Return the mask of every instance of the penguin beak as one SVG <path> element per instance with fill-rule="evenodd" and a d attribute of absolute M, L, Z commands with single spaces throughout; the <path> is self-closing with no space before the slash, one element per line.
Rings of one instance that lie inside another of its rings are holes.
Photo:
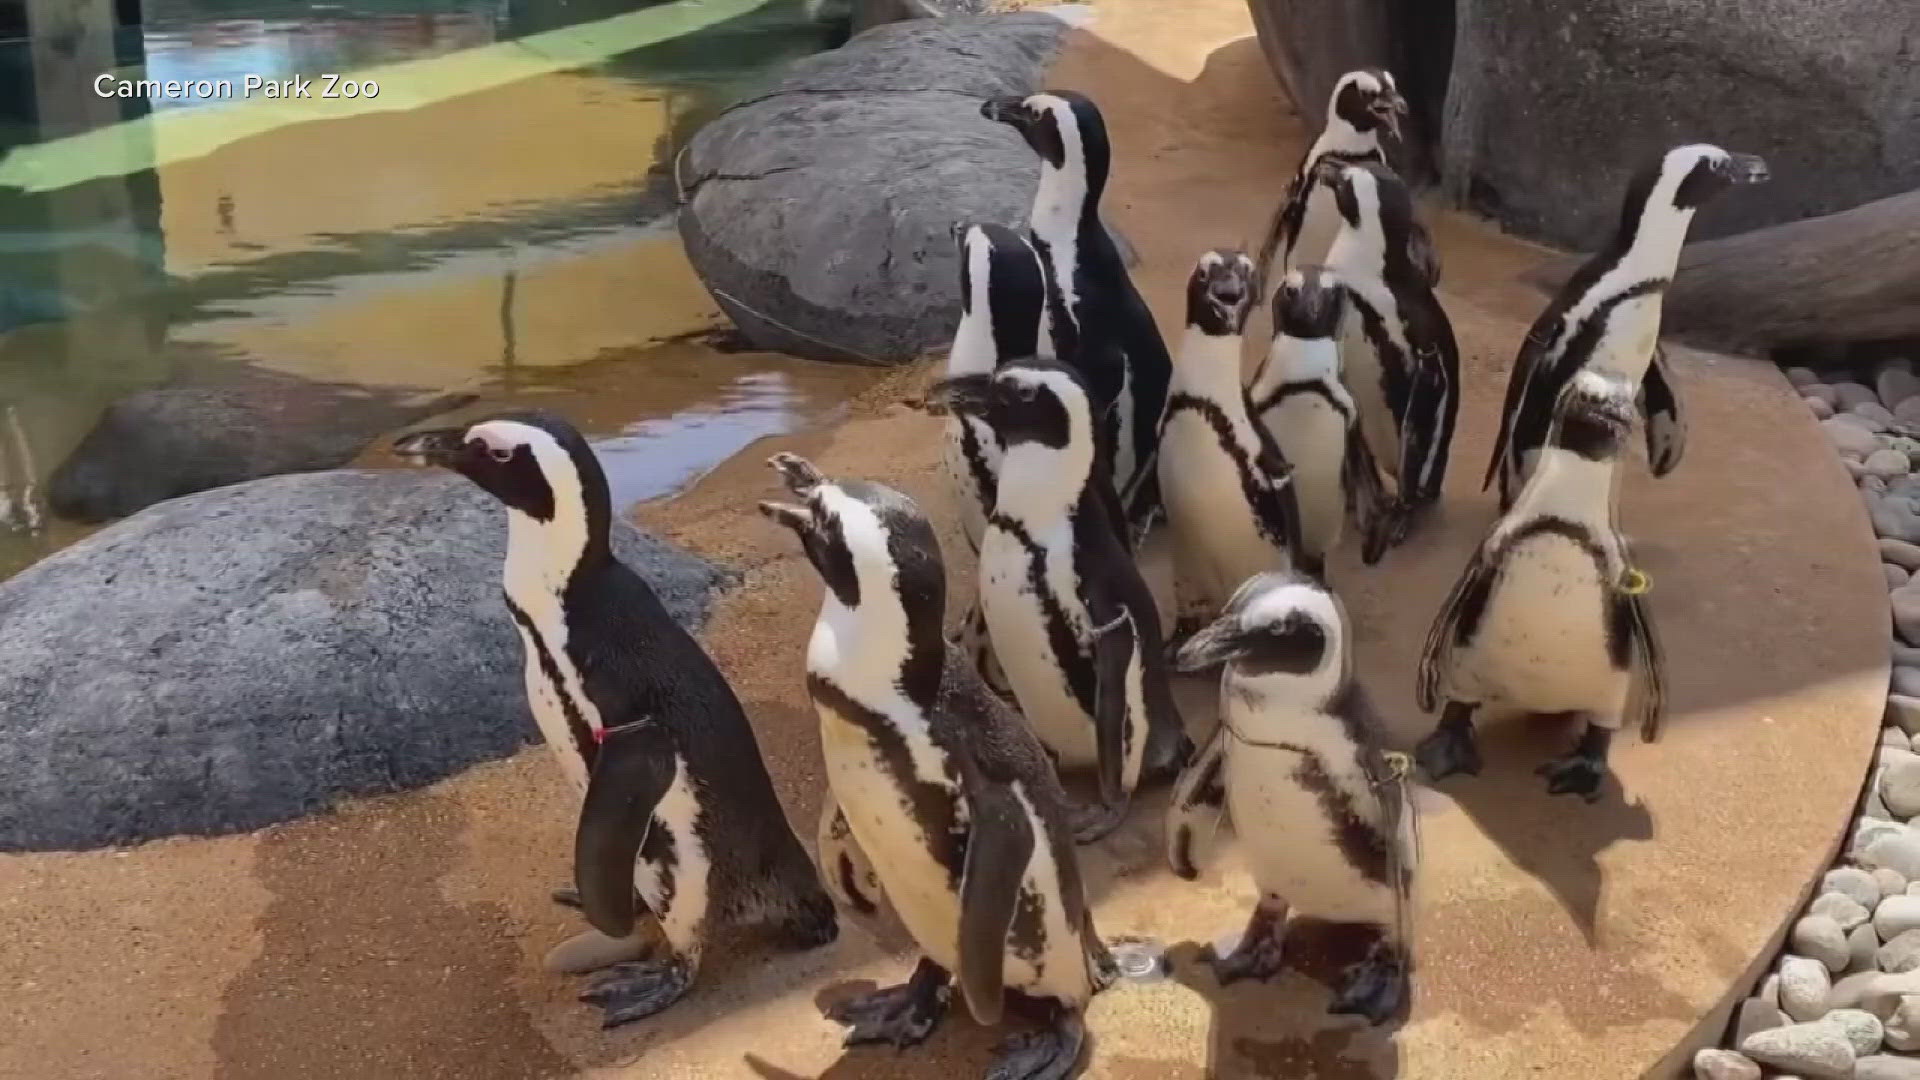
<path fill-rule="evenodd" d="M 414 432 L 398 437 L 392 445 L 393 453 L 412 464 L 422 466 L 434 466 L 457 469 L 466 449 L 465 428 L 444 428 Z"/>
<path fill-rule="evenodd" d="M 980 110 L 982 117 L 996 122 L 1007 123 L 1017 127 L 1021 127 L 1025 116 L 1024 99 L 1019 97 L 990 98 L 983 103 Z"/>
<path fill-rule="evenodd" d="M 1770 172 L 1765 160 L 1755 155 L 1733 153 L 1729 155 L 1721 170 L 1730 182 L 1738 184 L 1756 184 L 1766 182 L 1770 177 Z"/>
<path fill-rule="evenodd" d="M 1376 100 L 1372 107 L 1372 112 L 1396 140 L 1401 139 L 1401 121 L 1410 109 L 1405 99 L 1397 93 L 1392 93 Z"/>
<path fill-rule="evenodd" d="M 795 454 L 783 451 L 774 454 L 768 460 L 768 464 L 778 472 L 788 489 L 797 496 L 806 498 L 825 481 L 824 475 L 811 463 Z"/>
<path fill-rule="evenodd" d="M 1228 616 L 1217 620 L 1198 631 L 1179 649 L 1175 657 L 1175 665 L 1178 670 L 1188 673 L 1209 670 L 1235 658 L 1244 651 L 1244 642 L 1239 631 L 1237 617 Z"/>
<path fill-rule="evenodd" d="M 984 416 L 991 406 L 994 383 L 993 376 L 985 374 L 972 374 L 941 380 L 930 389 L 927 400 L 929 410 L 937 414 L 950 413 L 961 415 Z"/>

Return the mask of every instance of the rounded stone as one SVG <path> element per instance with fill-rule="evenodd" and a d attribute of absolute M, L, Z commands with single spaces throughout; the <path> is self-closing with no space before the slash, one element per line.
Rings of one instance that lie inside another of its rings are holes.
<path fill-rule="evenodd" d="M 1895 590 L 1906 584 L 1911 575 L 1908 571 L 1901 567 L 1887 563 L 1882 563 L 1883 570 L 1889 591 Z"/>
<path fill-rule="evenodd" d="M 1898 748 L 1905 748 L 1910 747 L 1911 740 L 1905 733 L 1896 727 L 1890 725 L 1882 728 L 1880 744 L 1884 746 L 1890 746 Z"/>
<path fill-rule="evenodd" d="M 1895 666 L 1890 673 L 1890 692 L 1907 697 L 1920 697 L 1920 668 L 1902 664 Z"/>
<path fill-rule="evenodd" d="M 1847 972 L 1851 973 L 1876 969 L 1877 963 L 1877 954 L 1881 944 L 1871 923 L 1865 923 L 1849 932 L 1847 938 L 1849 953 Z"/>
<path fill-rule="evenodd" d="M 1920 540 L 1920 510 L 1916 510 L 1915 498 L 1908 494 L 1890 494 L 1868 502 L 1868 510 L 1876 536 L 1910 541 Z"/>
<path fill-rule="evenodd" d="M 1744 1055 L 1734 1051 L 1722 1049 L 1703 1049 L 1696 1053 L 1693 1064 L 1696 1080 L 1760 1080 L 1762 1074 L 1758 1065 Z"/>
<path fill-rule="evenodd" d="M 1872 404 L 1877 406 L 1879 402 L 1877 395 L 1873 389 L 1856 382 L 1844 381 L 1830 384 L 1840 407 L 1851 410 L 1863 404 Z"/>
<path fill-rule="evenodd" d="M 1852 414 L 1870 422 L 1879 430 L 1887 430 L 1894 426 L 1895 420 L 1891 411 L 1876 401 L 1859 403 L 1850 407 L 1848 411 Z"/>
<path fill-rule="evenodd" d="M 1821 383 L 1821 376 L 1811 369 L 1801 366 L 1785 368 L 1784 375 L 1795 388 L 1800 388 Z"/>
<path fill-rule="evenodd" d="M 1870 871 L 1856 867 L 1840 867 L 1828 871 L 1823 877 L 1822 894 L 1835 893 L 1845 896 L 1870 911 L 1883 896 L 1880 886 Z"/>
<path fill-rule="evenodd" d="M 1897 421 L 1903 425 L 1909 427 L 1920 426 L 1920 397 L 1906 399 L 1893 407 L 1893 413 Z"/>
<path fill-rule="evenodd" d="M 1907 751 L 1905 757 L 1886 766 L 1881 778 L 1879 790 L 1886 806 L 1897 818 L 1906 819 L 1920 813 L 1920 758 Z M 1920 671 L 1906 668 L 1895 669 L 1896 676 L 1904 674 L 1909 682 L 1920 682 Z M 1904 686 L 1902 692 L 1908 692 Z"/>
<path fill-rule="evenodd" d="M 1821 427 L 1838 452 L 1862 461 L 1881 447 L 1873 431 L 1869 430 L 1859 418 L 1846 415 L 1837 415 L 1819 422 Z"/>
<path fill-rule="evenodd" d="M 1837 1009 L 1830 1012 L 1823 1018 L 1823 1022 L 1836 1025 L 1845 1032 L 1855 1053 L 1862 1056 L 1875 1053 L 1880 1049 L 1883 1038 L 1883 1026 L 1881 1020 L 1870 1012 L 1856 1009 Z"/>
<path fill-rule="evenodd" d="M 1803 1023 L 1819 1019 L 1827 1013 L 1831 979 L 1827 966 L 1820 961 L 1800 956 L 1787 956 L 1779 966 L 1781 1008 L 1790 1018 Z"/>
<path fill-rule="evenodd" d="M 1895 450 L 1887 449 L 1875 449 L 1864 459 L 1863 466 L 1867 475 L 1889 479 L 1905 475 L 1910 471 L 1911 466 L 1907 456 Z"/>
<path fill-rule="evenodd" d="M 1920 699 L 1909 695 L 1889 694 L 1885 716 L 1886 720 L 1905 731 L 1911 736 L 1920 734 Z"/>
<path fill-rule="evenodd" d="M 1814 417 L 1818 420 L 1825 420 L 1834 416 L 1835 412 L 1832 405 L 1826 401 L 1818 398 L 1807 397 L 1803 399 Z"/>
<path fill-rule="evenodd" d="M 1736 1045 L 1744 1041 L 1747 1036 L 1757 1031 L 1785 1026 L 1790 1022 L 1785 1014 L 1773 1003 L 1761 997 L 1743 999 L 1737 1013 L 1734 1041 Z"/>
<path fill-rule="evenodd" d="M 499 590 L 507 521 L 498 503 L 461 476 L 421 470 L 298 473 L 223 487 L 153 505 L 35 564 L 0 586 L 0 716 L 31 716 L 31 723 L 0 725 L 0 850 L 81 850 L 181 834 L 218 834 L 259 828 L 322 810 L 343 796 L 412 789 L 538 741 L 525 699 L 522 647 Z M 614 528 L 614 551 L 652 585 L 667 610 L 686 625 L 696 623 L 721 575 L 714 567 L 618 522 Z"/>
<path fill-rule="evenodd" d="M 1853 852 L 1858 861 L 1870 868 L 1886 867 L 1895 871 L 1908 880 L 1920 875 L 1920 840 L 1910 835 L 1905 827 L 1893 822 L 1868 818 L 1860 821 L 1856 826 L 1854 837 Z"/>
<path fill-rule="evenodd" d="M 1885 1055 L 1874 1055 L 1857 1060 L 1852 1075 L 1852 1080 L 1920 1080 L 1920 1058 Z"/>
<path fill-rule="evenodd" d="M 1879 552 L 1882 561 L 1900 566 L 1910 572 L 1920 569 L 1920 546 L 1903 541 L 1883 538 L 1878 541 Z"/>
<path fill-rule="evenodd" d="M 1912 1052 L 1920 1049 L 1920 995 L 1903 995 L 1884 1025 L 1885 1040 L 1888 1047 L 1903 1052 Z"/>
<path fill-rule="evenodd" d="M 1806 399 L 1810 401 L 1821 401 L 1833 410 L 1845 411 L 1845 406 L 1841 405 L 1839 395 L 1832 385 L 1822 382 L 1816 382 L 1797 388 L 1799 393 Z"/>
<path fill-rule="evenodd" d="M 1808 915 L 1795 923 L 1790 935 L 1790 945 L 1795 952 L 1824 964 L 1831 975 L 1845 972 L 1850 955 L 1845 931 L 1830 918 L 1823 915 Z"/>
<path fill-rule="evenodd" d="M 1904 367 L 1889 364 L 1880 370 L 1875 381 L 1875 388 L 1881 403 L 1890 409 L 1920 393 L 1920 379 Z"/>
<path fill-rule="evenodd" d="M 1777 971 L 1770 973 L 1763 979 L 1757 992 L 1757 996 L 1768 1004 L 1778 1010 L 1780 1004 L 1779 993 L 1779 977 Z"/>
<path fill-rule="evenodd" d="M 1856 478 L 1858 487 L 1862 495 L 1863 501 L 1869 495 L 1877 497 L 1887 494 L 1889 486 L 1887 477 L 1878 475 L 1869 475 L 1866 467 L 1862 465 L 1861 472 Z"/>
<path fill-rule="evenodd" d="M 1903 932 L 1887 940 L 1876 952 L 1875 963 L 1879 970 L 1891 973 L 1908 972 L 1920 967 L 1920 928 Z"/>
<path fill-rule="evenodd" d="M 1884 898 L 1874 912 L 1874 925 L 1877 933 L 1883 941 L 1891 941 L 1906 932 L 1920 928 L 1920 897 L 1903 895 Z"/>
<path fill-rule="evenodd" d="M 1821 893 L 1807 909 L 1808 916 L 1824 918 L 1834 923 L 1837 929 L 1844 933 L 1868 921 L 1873 910 L 1842 892 Z"/>
<path fill-rule="evenodd" d="M 1743 1040 L 1739 1050 L 1749 1058 L 1778 1070 L 1790 1070 L 1806 1077 L 1821 1080 L 1847 1080 L 1851 1078 L 1856 1056 L 1845 1031 L 1834 1025 L 1810 1021 L 1756 1032 Z"/>

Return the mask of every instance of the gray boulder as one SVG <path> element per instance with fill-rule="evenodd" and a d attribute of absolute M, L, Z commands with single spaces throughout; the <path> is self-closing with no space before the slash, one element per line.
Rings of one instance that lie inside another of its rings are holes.
<path fill-rule="evenodd" d="M 896 364 L 948 344 L 958 317 L 958 266 L 950 227 L 958 221 L 1024 223 L 1038 180 L 1038 158 L 1012 128 L 979 115 L 983 98 L 1036 92 L 1068 26 L 1050 13 L 1018 13 L 915 20 L 877 27 L 834 50 L 798 60 L 771 86 L 703 127 L 689 143 L 677 171 L 686 199 L 678 223 L 690 261 L 715 299 L 751 345 L 816 359 Z"/>
<path fill-rule="evenodd" d="M 919 18 L 934 18 L 983 13 L 987 8 L 987 0 L 841 0 L 841 6 L 851 6 L 849 15 L 852 33 L 858 34 L 877 26 Z"/>
<path fill-rule="evenodd" d="M 171 385 L 136 392 L 110 406 L 69 457 L 48 477 L 48 501 L 54 512 L 74 521 L 98 522 L 124 516 L 170 498 L 273 475 L 329 469 L 347 464 L 378 436 L 472 400 L 472 395 L 439 395 L 411 401 L 397 394 L 309 380 L 238 363 L 203 369 Z"/>
<path fill-rule="evenodd" d="M 1920 70 L 1909 54 L 1920 33 L 1920 6 L 1909 0 L 1745 0 L 1711 5 L 1621 0 L 1539 3 L 1534 0 L 1457 0 L 1457 27 L 1443 138 L 1443 171 L 1451 191 L 1518 232 L 1589 251 L 1615 226 L 1627 176 L 1638 163 L 1680 142 L 1707 141 L 1766 157 L 1772 181 L 1711 202 L 1696 219 L 1691 236 L 1702 239 L 1846 209 L 1920 186 Z"/>
<path fill-rule="evenodd" d="M 499 592 L 506 523 L 498 504 L 461 477 L 422 471 L 328 471 L 264 479 L 160 503 L 44 560 L 0 585 L 0 850 L 84 849 L 180 834 L 214 834 L 261 827 L 322 809 L 340 796 L 408 789 L 508 754 L 539 738 L 525 703 L 520 646 Z M 616 523 L 615 552 L 644 576 L 676 619 L 693 627 L 723 574 L 699 559 Z"/>

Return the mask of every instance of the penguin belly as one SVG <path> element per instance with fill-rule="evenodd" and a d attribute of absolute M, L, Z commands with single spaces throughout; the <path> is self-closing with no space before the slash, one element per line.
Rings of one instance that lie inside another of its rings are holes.
<path fill-rule="evenodd" d="M 1385 388 L 1385 371 L 1375 346 L 1365 335 L 1360 317 L 1350 314 L 1343 324 L 1341 351 L 1345 369 L 1343 379 L 1358 412 L 1363 434 L 1382 472 L 1397 480 L 1400 461 L 1399 424 L 1390 406 Z"/>
<path fill-rule="evenodd" d="M 993 498 L 992 480 L 997 477 L 1000 455 L 997 438 L 983 425 L 969 417 L 951 417 L 945 426 L 943 463 L 955 491 L 959 517 L 968 543 L 977 551 L 982 541 L 986 519 L 991 510 Z"/>
<path fill-rule="evenodd" d="M 1089 623 L 1072 564 L 1073 552 L 1071 526 L 1063 520 L 1051 533 L 1031 537 L 1044 546 L 1048 599 L 1037 594 L 1030 576 L 1030 554 L 1020 540 L 1004 529 L 990 526 L 982 542 L 979 568 L 982 609 L 996 657 L 1030 727 L 1061 765 L 1073 767 L 1091 766 L 1099 760 L 1093 720 L 1074 693 L 1065 667 L 1055 651 L 1048 624 L 1050 607 L 1066 619 L 1077 647 L 1085 641 Z"/>
<path fill-rule="evenodd" d="M 1345 464 L 1347 419 L 1320 394 L 1305 392 L 1290 394 L 1270 409 L 1261 419 L 1294 472 L 1292 482 L 1301 517 L 1302 542 L 1308 556 L 1323 557 L 1337 546 L 1344 530 L 1346 515 Z"/>
<path fill-rule="evenodd" d="M 702 812 L 684 759 L 676 755 L 674 778 L 655 809 L 650 831 L 635 865 L 635 887 L 651 911 L 657 915 L 666 939 L 684 952 L 698 946 L 709 906 L 709 877 L 711 858 L 700 829 Z"/>
<path fill-rule="evenodd" d="M 1396 924 L 1396 894 L 1384 884 L 1369 880 L 1341 848 L 1341 830 L 1352 825 L 1332 819 L 1316 794 L 1299 777 L 1305 758 L 1294 750 L 1253 746 L 1229 736 L 1225 766 L 1229 813 L 1245 852 L 1250 874 L 1262 893 L 1278 896 L 1296 913 L 1331 921 L 1376 923 L 1390 926 Z M 1335 790 L 1346 795 L 1371 828 L 1378 829 L 1379 807 L 1348 745 L 1343 753 L 1321 758 Z"/>
<path fill-rule="evenodd" d="M 584 757 L 579 750 L 558 689 L 545 673 L 539 661 L 541 648 L 527 628 L 515 619 L 523 648 L 524 680 L 529 706 L 537 726 L 563 774 L 579 793 L 585 793 L 590 775 Z M 571 666 L 562 649 L 552 649 L 555 662 Z M 514 604 L 524 610 L 524 600 Z"/>
<path fill-rule="evenodd" d="M 1324 184 L 1312 182 L 1299 232 L 1288 253 L 1283 271 L 1289 271 L 1300 267 L 1324 264 L 1338 231 L 1340 219 L 1333 195 Z"/>
<path fill-rule="evenodd" d="M 1024 783 L 1016 782 L 1013 786 L 1016 797 L 1027 814 L 1035 841 L 1010 932 L 1002 982 L 1008 987 L 1036 997 L 1048 997 L 1074 1005 L 1083 1005 L 1093 996 L 1093 978 L 1088 969 L 1089 943 L 1084 936 L 1085 923 L 1070 924 L 1062 900 L 1063 886 L 1046 825 Z M 1032 929 L 1039 929 L 1043 939 L 1038 943 L 1025 939 Z"/>
<path fill-rule="evenodd" d="M 1162 436 L 1162 494 L 1183 580 L 1200 593 L 1210 611 L 1217 611 L 1247 578 L 1261 572 L 1287 568 L 1288 556 L 1260 533 L 1236 464 L 1210 424 L 1193 409 L 1183 409 L 1170 416 Z"/>
<path fill-rule="evenodd" d="M 1620 722 L 1629 689 L 1629 671 L 1614 668 L 1608 646 L 1606 596 L 1609 583 L 1603 582 L 1591 555 L 1571 540 L 1551 533 L 1531 537 L 1510 550 L 1492 589 L 1480 625 L 1469 646 L 1455 648 L 1452 682 L 1457 700 L 1505 704 L 1516 709 L 1540 713 L 1578 711 L 1594 713 L 1596 721 L 1609 726 Z"/>

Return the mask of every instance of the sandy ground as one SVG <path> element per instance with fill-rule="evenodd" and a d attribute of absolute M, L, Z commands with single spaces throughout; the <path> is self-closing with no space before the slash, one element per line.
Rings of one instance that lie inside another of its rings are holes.
<path fill-rule="evenodd" d="M 1426 858 L 1417 921 L 1417 1006 L 1409 1026 L 1390 1037 L 1324 1016 L 1325 990 L 1303 975 L 1223 991 L 1193 958 L 1199 946 L 1237 931 L 1252 893 L 1227 837 L 1200 883 L 1182 884 L 1160 868 L 1159 796 L 1146 798 L 1127 827 L 1085 854 L 1101 930 L 1153 936 L 1173 946 L 1173 978 L 1114 990 L 1093 1005 L 1090 1078 L 1452 1078 L 1671 1075 L 1660 1063 L 1744 978 L 1838 838 L 1874 740 L 1886 674 L 1883 593 L 1868 531 L 1843 472 L 1776 372 L 1762 364 L 1681 353 L 1680 379 L 1693 415 L 1693 444 L 1678 474 L 1656 484 L 1630 466 L 1627 523 L 1643 546 L 1669 656 L 1673 716 L 1659 745 L 1624 739 L 1613 758 L 1622 784 L 1594 807 L 1546 798 L 1531 772 L 1567 735 L 1516 724 L 1488 732 L 1486 775 L 1421 797 Z M 0 1077 L 303 1078 L 307 1077 L 944 1078 L 979 1075 L 995 1039 L 957 1011 L 927 1045 L 908 1054 L 842 1049 L 816 1007 L 861 983 L 898 981 L 911 963 L 897 932 L 849 923 L 838 944 L 803 955 L 768 955 L 750 940 L 711 959 L 696 994 L 658 1018 L 602 1033 L 575 980 L 542 971 L 542 955 L 581 924 L 545 898 L 567 875 L 573 810 L 544 749 L 427 788 L 246 836 L 158 843 L 125 852 L 0 857 L 0 986 L 11 987 Z M 1252 240 L 1298 151 L 1302 133 L 1265 69 L 1240 0 L 1101 0 L 1097 23 L 1075 35 L 1052 80 L 1101 100 L 1118 150 L 1109 212 L 1143 257 L 1137 279 L 1169 335 L 1178 327 L 1181 282 L 1201 249 Z M 918 367 L 873 386 L 834 431 L 762 441 L 674 500 L 642 510 L 643 524 L 746 572 L 718 607 L 706 641 L 748 707 L 790 817 L 810 837 L 822 784 L 815 727 L 801 687 L 802 651 L 820 586 L 790 541 L 752 509 L 775 489 L 765 454 L 794 448 L 831 473 L 892 483 L 951 523 L 935 464 L 937 421 L 914 406 L 930 372 Z M 1409 671 L 1430 618 L 1492 510 L 1476 489 L 1510 355 L 1541 299 L 1513 281 L 1536 253 L 1458 218 L 1435 215 L 1447 304 L 1461 339 L 1467 393 L 1446 505 L 1428 530 L 1373 571 L 1337 562 L 1333 572 L 1355 620 L 1362 676 L 1405 738 L 1425 728 L 1410 703 Z M 1190 725 L 1210 724 L 1204 688 L 1184 687 Z"/>

